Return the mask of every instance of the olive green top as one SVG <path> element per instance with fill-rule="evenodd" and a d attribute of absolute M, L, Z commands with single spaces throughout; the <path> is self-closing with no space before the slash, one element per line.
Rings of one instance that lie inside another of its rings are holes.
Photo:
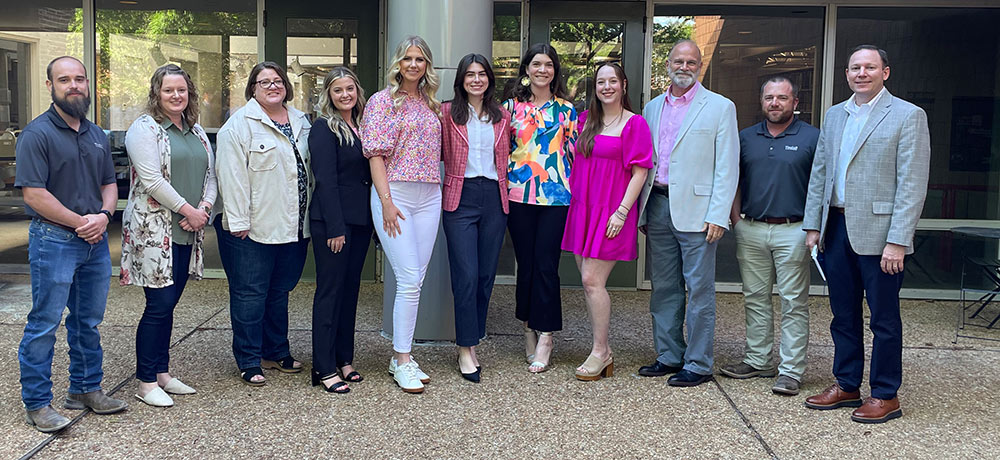
<path fill-rule="evenodd" d="M 208 167 L 208 154 L 198 135 L 193 132 L 186 122 L 181 130 L 169 120 L 165 119 L 160 125 L 168 132 L 170 147 L 170 162 L 171 170 L 170 185 L 193 207 L 197 207 L 203 195 L 204 182 Z M 179 213 L 172 213 L 172 233 L 174 244 L 194 245 L 195 239 L 195 233 L 186 231 L 180 227 L 179 222 L 184 216 Z"/>

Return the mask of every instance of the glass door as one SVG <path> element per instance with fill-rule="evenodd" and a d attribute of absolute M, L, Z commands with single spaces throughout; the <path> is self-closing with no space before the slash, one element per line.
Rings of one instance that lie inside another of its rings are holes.
<path fill-rule="evenodd" d="M 578 111 L 585 110 L 592 92 L 594 68 L 602 62 L 612 61 L 620 63 L 626 72 L 630 82 L 628 93 L 633 110 L 640 114 L 642 106 L 648 99 L 644 93 L 643 76 L 645 72 L 643 58 L 645 41 L 643 28 L 645 12 L 645 2 L 541 1 L 530 2 L 529 21 L 529 44 L 540 42 L 549 42 L 559 53 L 563 74 L 572 100 Z M 638 264 L 634 261 L 617 263 L 607 282 L 609 287 L 636 287 Z M 581 279 L 572 254 L 564 251 L 560 265 L 560 277 L 563 285 L 581 285 Z"/>
<path fill-rule="evenodd" d="M 324 3 L 322 8 L 317 8 L 315 2 L 287 0 L 281 2 L 266 0 L 264 15 L 265 38 L 264 43 L 264 58 L 284 66 L 294 89 L 294 98 L 289 105 L 303 111 L 314 121 L 317 116 L 317 107 L 323 88 L 324 77 L 335 66 L 343 65 L 353 70 L 358 76 L 366 98 L 381 89 L 378 85 L 378 2 L 361 2 L 333 1 Z M 361 279 L 368 281 L 375 280 L 375 247 L 371 244 Z M 311 249 L 303 273 L 303 279 L 315 279 L 315 269 Z"/>

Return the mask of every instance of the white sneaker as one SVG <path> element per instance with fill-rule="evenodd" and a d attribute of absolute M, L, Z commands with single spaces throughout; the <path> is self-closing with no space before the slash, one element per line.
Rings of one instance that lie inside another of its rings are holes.
<path fill-rule="evenodd" d="M 411 357 L 410 362 L 414 364 L 416 371 L 417 378 L 424 384 L 430 383 L 430 377 L 419 368 L 419 364 Z M 389 371 L 390 375 L 394 375 L 398 366 L 397 361 L 395 357 L 393 357 L 390 362 L 389 367 Z"/>
<path fill-rule="evenodd" d="M 404 392 L 411 393 L 422 393 L 424 390 L 424 386 L 419 379 L 417 373 L 419 369 L 413 361 L 396 366 L 393 372 L 394 379 L 398 385 Z M 395 359 L 392 363 L 395 364 Z"/>

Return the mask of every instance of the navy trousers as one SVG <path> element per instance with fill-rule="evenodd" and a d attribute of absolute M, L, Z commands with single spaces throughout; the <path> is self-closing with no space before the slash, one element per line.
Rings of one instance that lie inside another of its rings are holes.
<path fill-rule="evenodd" d="M 447 240 L 452 289 L 454 297 L 456 344 L 463 347 L 476 346 L 485 334 L 487 312 L 496 274 L 500 250 L 502 246 L 507 217 L 503 210 L 497 182 L 483 177 L 464 179 L 459 206 L 455 211 L 444 211 L 443 216 L 443 225 Z"/>
<path fill-rule="evenodd" d="M 151 383 L 156 381 L 156 374 L 168 372 L 170 339 L 173 325 L 173 312 L 182 294 L 189 276 L 188 271 L 192 249 L 192 245 L 175 244 L 172 247 L 172 285 L 161 288 L 144 287 L 146 305 L 136 332 L 136 376 L 141 382 Z"/>
<path fill-rule="evenodd" d="M 895 398 L 902 379 L 902 329 L 899 304 L 899 293 L 903 278 L 903 272 L 892 275 L 884 273 L 880 268 L 881 255 L 858 255 L 849 243 L 844 214 L 831 211 L 825 236 L 825 250 L 820 255 L 820 262 L 828 281 L 833 318 L 830 328 L 835 347 L 833 372 L 841 389 L 850 392 L 857 391 L 862 383 L 865 357 L 863 308 L 862 303 L 863 296 L 867 299 L 871 317 L 869 327 L 874 336 L 870 369 L 871 396 L 880 399 L 890 399 Z"/>

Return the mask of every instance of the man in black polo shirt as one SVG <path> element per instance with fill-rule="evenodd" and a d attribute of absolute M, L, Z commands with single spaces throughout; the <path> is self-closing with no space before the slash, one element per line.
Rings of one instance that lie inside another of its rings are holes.
<path fill-rule="evenodd" d="M 737 255 L 741 272 L 746 314 L 746 350 L 744 360 L 740 363 L 723 367 L 721 373 L 732 378 L 770 377 L 780 374 L 772 389 L 776 394 L 797 395 L 805 368 L 809 328 L 808 322 L 809 254 L 801 227 L 812 162 L 820 130 L 793 116 L 798 103 L 796 86 L 785 77 L 776 76 L 765 82 L 761 90 L 761 102 L 765 121 L 740 131 L 740 184 L 731 213 L 737 244 Z M 776 369 L 773 359 L 773 318 L 771 296 L 775 275 L 781 303 L 780 365 Z"/>
<path fill-rule="evenodd" d="M 29 231 L 29 257 L 32 291 L 32 306 L 18 352 L 22 393 L 27 422 L 43 432 L 59 431 L 71 422 L 52 408 L 51 373 L 55 336 L 64 308 L 70 309 L 65 322 L 70 350 L 70 383 L 64 407 L 68 409 L 90 408 L 97 414 L 108 414 L 125 410 L 127 403 L 106 396 L 101 389 L 103 355 L 97 326 L 103 320 L 111 273 L 111 267 L 106 228 L 116 207 L 117 193 L 114 170 L 107 137 L 99 127 L 85 118 L 90 102 L 88 80 L 83 64 L 76 58 L 63 55 L 48 64 L 46 85 L 51 93 L 53 104 L 49 110 L 30 122 L 16 140 L 16 186 L 22 190 L 27 212 L 32 218 Z"/>

